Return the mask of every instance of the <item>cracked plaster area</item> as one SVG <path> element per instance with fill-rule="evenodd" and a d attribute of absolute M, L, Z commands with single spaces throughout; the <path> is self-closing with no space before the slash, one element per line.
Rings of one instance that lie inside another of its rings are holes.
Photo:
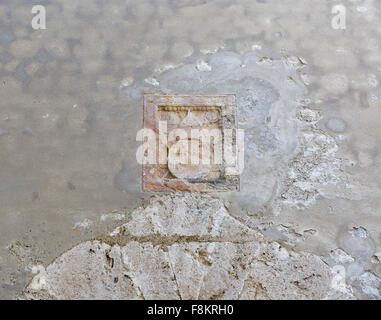
<path fill-rule="evenodd" d="M 138 118 L 142 116 L 141 98 L 144 93 L 173 94 L 222 94 L 234 92 L 236 96 L 238 127 L 245 130 L 245 167 L 241 177 L 241 192 L 226 192 L 211 196 L 192 194 L 154 196 L 147 207 L 135 210 L 129 222 L 119 227 L 108 235 L 84 242 L 65 253 L 45 268 L 41 264 L 29 263 L 28 268 L 37 274 L 19 298 L 86 299 L 347 299 L 380 298 L 380 265 L 378 232 L 369 206 L 369 214 L 361 219 L 344 213 L 332 214 L 332 206 L 340 211 L 354 203 L 374 203 L 381 191 L 377 184 L 366 180 L 364 174 L 350 168 L 356 164 L 345 146 L 348 137 L 342 133 L 343 126 L 340 118 L 324 124 L 326 110 L 310 100 L 308 93 L 308 63 L 296 56 L 287 56 L 277 59 L 260 56 L 253 52 L 243 55 L 230 52 L 209 54 L 207 60 L 159 71 L 152 77 L 157 82 L 137 81 L 120 89 L 120 94 Z M 136 163 L 130 159 L 115 176 L 116 187 L 122 191 L 137 190 L 140 171 Z M 74 224 L 74 229 L 91 229 L 95 225 L 87 218 Z M 134 155 L 125 153 L 127 158 Z M 338 208 L 339 201 L 344 207 Z"/>
<path fill-rule="evenodd" d="M 223 201 L 207 196 L 189 194 L 185 196 L 180 195 L 153 197 L 147 206 L 136 209 L 132 214 L 131 221 L 118 227 L 109 234 L 93 240 L 81 243 L 59 257 L 45 268 L 41 267 L 20 298 L 25 299 L 333 299 L 354 299 L 351 286 L 338 289 L 332 289 L 333 274 L 327 263 L 317 256 L 310 253 L 293 251 L 274 241 L 267 241 L 258 231 L 249 228 L 230 215 Z"/>
<path fill-rule="evenodd" d="M 380 56 L 379 51 L 381 6 L 379 0 L 349 0 L 345 2 L 348 15 L 346 30 L 333 30 L 330 23 L 333 1 L 219 0 L 146 0 L 82 1 L 59 0 L 47 3 L 48 29 L 39 31 L 30 28 L 31 11 L 29 0 L 13 0 L 0 3 L 0 82 L 3 95 L 0 110 L 0 298 L 95 298 L 122 299 L 176 298 L 293 299 L 381 299 L 381 177 Z M 141 167 L 136 161 L 136 133 L 142 127 L 144 93 L 203 95 L 236 94 L 238 125 L 245 133 L 245 168 L 240 180 L 240 191 L 208 195 L 155 195 L 146 206 L 133 210 L 152 195 L 141 191 Z"/>
<path fill-rule="evenodd" d="M 120 93 L 137 119 L 142 117 L 142 95 L 147 92 L 161 94 L 222 94 L 234 92 L 236 96 L 238 127 L 245 130 L 245 167 L 241 177 L 241 192 L 226 192 L 210 196 L 191 194 L 155 196 L 147 207 L 135 210 L 130 221 L 114 230 L 111 234 L 82 243 L 65 253 L 45 268 L 35 262 L 28 265 L 36 275 L 20 298 L 85 299 L 292 299 L 380 299 L 381 270 L 380 266 L 378 225 L 371 206 L 376 206 L 380 191 L 376 176 L 367 180 L 365 173 L 350 169 L 357 164 L 346 147 L 349 137 L 342 132 L 344 124 L 337 118 L 324 123 L 327 110 L 309 98 L 307 75 L 309 69 L 306 61 L 296 56 L 286 56 L 276 59 L 260 56 L 252 52 L 242 55 L 230 52 L 220 52 L 208 55 L 207 60 L 158 71 L 153 76 L 154 81 L 137 81 L 120 89 Z M 115 177 L 115 185 L 121 191 L 139 190 L 140 170 L 131 153 L 125 153 L 127 159 Z M 74 224 L 74 229 L 90 229 L 96 226 L 87 218 Z M 355 216 L 352 208 L 368 202 L 366 216 Z"/>

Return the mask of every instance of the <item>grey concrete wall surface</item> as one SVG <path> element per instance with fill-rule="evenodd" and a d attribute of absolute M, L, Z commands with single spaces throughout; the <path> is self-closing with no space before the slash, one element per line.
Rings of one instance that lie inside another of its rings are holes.
<path fill-rule="evenodd" d="M 48 1 L 0 0 L 0 299 L 157 299 L 381 299 L 381 93 L 379 84 L 381 73 L 381 2 L 376 0 L 283 0 L 126 0 L 56 0 Z M 203 95 L 236 94 L 237 126 L 245 131 L 245 166 L 240 178 L 240 192 L 155 194 L 141 191 L 141 165 L 136 161 L 137 133 L 142 127 L 143 93 Z M 36 29 L 31 20 L 42 12 L 32 11 L 34 4 L 46 9 L 46 28 Z"/>

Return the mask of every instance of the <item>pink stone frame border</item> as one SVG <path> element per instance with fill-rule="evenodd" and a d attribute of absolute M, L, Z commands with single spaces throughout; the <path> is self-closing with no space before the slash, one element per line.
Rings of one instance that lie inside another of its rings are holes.
<path fill-rule="evenodd" d="M 191 107 L 219 107 L 222 121 L 222 129 L 236 129 L 236 100 L 234 94 L 218 95 L 166 95 L 144 94 L 143 101 L 144 112 L 143 113 L 143 127 L 151 129 L 158 134 L 159 132 L 160 107 L 177 107 L 182 106 Z M 142 164 L 142 190 L 150 192 L 210 192 L 239 190 L 240 181 L 239 176 L 225 176 L 217 181 L 190 182 L 179 178 L 165 178 L 168 169 L 167 165 L 157 164 Z"/>

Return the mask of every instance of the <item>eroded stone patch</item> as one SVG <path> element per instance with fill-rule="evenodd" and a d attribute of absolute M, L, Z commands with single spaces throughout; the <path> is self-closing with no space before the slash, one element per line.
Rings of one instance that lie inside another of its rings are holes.
<path fill-rule="evenodd" d="M 62 255 L 45 268 L 40 268 L 39 273 L 29 284 L 20 298 L 25 299 L 274 299 L 301 299 L 354 298 L 349 290 L 345 292 L 338 291 L 331 286 L 332 277 L 331 270 L 320 257 L 306 252 L 296 252 L 287 249 L 274 241 L 268 241 L 257 231 L 246 226 L 230 215 L 222 200 L 197 194 L 153 196 L 147 206 L 138 208 L 133 212 L 131 221 L 117 228 L 110 234 L 95 240 L 83 242 Z"/>

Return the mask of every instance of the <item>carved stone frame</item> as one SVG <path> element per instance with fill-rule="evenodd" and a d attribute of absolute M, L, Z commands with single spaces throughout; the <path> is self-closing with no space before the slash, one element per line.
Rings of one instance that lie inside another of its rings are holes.
<path fill-rule="evenodd" d="M 235 137 L 236 121 L 236 112 L 235 95 L 231 94 L 223 95 L 166 95 L 144 94 L 144 98 L 143 127 L 154 130 L 158 137 L 159 131 L 159 122 L 161 110 L 177 110 L 192 109 L 200 111 L 211 109 L 218 109 L 220 113 L 220 125 L 222 136 L 222 150 L 224 145 L 224 140 L 223 129 L 232 129 Z M 142 164 L 142 187 L 143 191 L 156 192 L 205 192 L 226 191 L 239 190 L 240 179 L 238 175 L 229 175 L 223 174 L 219 179 L 196 181 L 191 181 L 170 176 L 167 164 Z M 233 150 L 235 149 L 235 140 L 233 137 Z"/>

